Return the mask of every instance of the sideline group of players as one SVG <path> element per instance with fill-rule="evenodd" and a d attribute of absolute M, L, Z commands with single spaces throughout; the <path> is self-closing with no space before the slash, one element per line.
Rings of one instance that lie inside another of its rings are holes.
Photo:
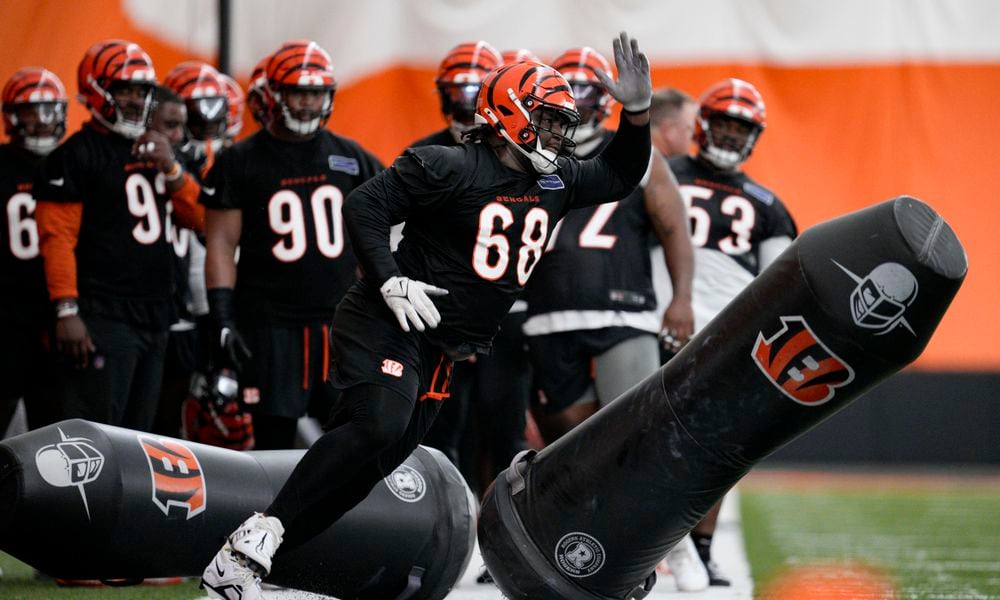
<path fill-rule="evenodd" d="M 313 41 L 288 41 L 257 65 L 246 93 L 207 63 L 178 64 L 159 85 L 151 59 L 134 43 L 113 39 L 93 45 L 79 65 L 78 90 L 93 119 L 63 142 L 67 96 L 57 76 L 42 68 L 21 69 L 6 83 L 1 97 L 9 143 L 0 147 L 0 192 L 3 196 L 0 316 L 18 352 L 3 363 L 5 385 L 0 425 L 23 396 L 31 428 L 74 417 L 176 436 L 183 397 L 187 436 L 236 448 L 292 448 L 299 416 L 329 414 L 328 432 L 316 442 L 271 507 L 242 524 L 216 559 L 219 574 L 205 586 L 220 597 L 254 593 L 279 543 L 299 544 L 347 511 L 424 438 L 457 462 L 468 462 L 461 436 L 472 412 L 485 460 L 462 470 L 487 484 L 525 446 L 525 413 L 530 409 L 546 442 L 552 442 L 650 373 L 680 348 L 794 239 L 796 225 L 775 195 L 740 171 L 765 125 L 764 102 L 751 84 L 732 78 L 709 88 L 699 105 L 676 91 L 648 94 L 648 62 L 625 35 L 615 46 L 618 82 L 607 59 L 591 47 L 571 48 L 545 66 L 526 49 L 502 55 L 484 41 L 459 44 L 442 60 L 436 80 L 447 127 L 413 144 L 388 170 L 357 143 L 325 129 L 337 90 L 329 55 Z M 714 517 L 707 517 L 670 563 L 682 590 L 727 584 L 709 560 Z M 263 129 L 237 144 L 244 102 Z M 616 100 L 624 106 L 618 134 L 602 127 Z M 404 227 L 397 252 L 390 254 L 390 227 L 404 222 Z M 331 486 L 331 473 L 348 474 L 346 487 Z"/>

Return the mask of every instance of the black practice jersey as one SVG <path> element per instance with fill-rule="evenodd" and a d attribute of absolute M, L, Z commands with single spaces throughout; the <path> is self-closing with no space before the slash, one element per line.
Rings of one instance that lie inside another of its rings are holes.
<path fill-rule="evenodd" d="M 383 169 L 379 161 L 353 141 L 333 134 L 324 129 L 309 141 L 298 143 L 282 142 L 263 130 L 221 153 L 202 187 L 201 202 L 211 209 L 239 209 L 243 212 L 236 290 L 237 307 L 243 317 L 282 323 L 304 323 L 331 319 L 337 303 L 356 278 L 357 261 L 343 225 L 342 209 L 344 198 L 360 184 Z"/>
<path fill-rule="evenodd" d="M 715 171 L 692 156 L 669 159 L 669 165 L 675 176 L 686 205 L 691 227 L 691 237 L 695 252 L 695 272 L 693 286 L 693 304 L 696 320 L 696 331 L 700 329 L 754 279 L 761 269 L 761 248 L 770 240 L 779 240 L 784 244 L 797 236 L 796 225 L 783 204 L 774 193 L 754 181 L 742 172 L 730 173 Z"/>
<path fill-rule="evenodd" d="M 140 160 L 132 155 L 133 141 L 115 134 L 101 134 L 86 123 L 82 129 L 71 136 L 45 160 L 42 175 L 36 182 L 34 192 L 37 200 L 70 203 L 82 203 L 82 214 L 75 254 L 78 289 L 82 297 L 94 296 L 114 300 L 154 300 L 160 302 L 169 300 L 173 286 L 172 267 L 172 250 L 168 242 L 165 212 L 168 200 L 164 178 L 153 162 Z"/>
<path fill-rule="evenodd" d="M 381 301 L 375 288 L 389 277 L 400 274 L 447 289 L 450 294 L 432 299 L 443 317 L 440 325 L 426 334 L 443 346 L 464 351 L 487 351 L 502 319 L 527 283 L 558 220 L 571 209 L 620 199 L 632 192 L 646 170 L 650 151 L 648 128 L 624 124 L 605 152 L 593 160 L 566 159 L 554 175 L 517 172 L 502 165 L 494 152 L 483 144 L 467 144 L 455 147 L 432 146 L 408 149 L 389 170 L 363 185 L 349 198 L 346 209 L 347 223 L 375 301 Z M 404 237 L 393 260 L 388 247 L 389 225 L 406 220 Z"/>
<path fill-rule="evenodd" d="M 39 253 L 39 239 L 35 216 L 35 202 L 32 192 L 33 184 L 41 165 L 41 158 L 13 144 L 0 145 L 0 197 L 4 209 L 0 215 L 0 293 L 6 299 L 20 303 L 39 306 L 41 311 L 48 311 L 48 298 L 42 260 Z"/>
<path fill-rule="evenodd" d="M 648 244 L 652 226 L 646 211 L 643 189 L 639 188 L 620 200 L 572 211 L 565 216 L 555 228 L 527 290 L 528 316 L 525 331 L 530 335 L 548 334 L 553 332 L 614 326 L 629 326 L 652 331 L 658 330 L 659 320 L 655 314 L 656 300 L 652 285 Z M 615 134 L 607 130 L 604 142 L 588 158 L 596 156 Z"/>

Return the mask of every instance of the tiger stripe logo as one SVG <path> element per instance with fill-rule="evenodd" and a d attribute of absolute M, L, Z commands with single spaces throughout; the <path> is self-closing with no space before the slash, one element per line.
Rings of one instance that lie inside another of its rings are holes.
<path fill-rule="evenodd" d="M 765 339 L 763 332 L 759 332 L 751 356 L 756 364 L 774 386 L 797 403 L 808 406 L 816 406 L 826 403 L 835 396 L 836 389 L 845 386 L 855 379 L 854 370 L 821 342 L 802 316 L 780 316 L 782 328 L 770 338 Z"/>
<path fill-rule="evenodd" d="M 205 479 L 197 457 L 186 445 L 177 440 L 141 435 L 137 438 L 147 459 L 152 483 L 152 501 L 166 516 L 175 518 L 183 516 L 186 521 L 203 512 L 207 505 L 207 489 Z"/>

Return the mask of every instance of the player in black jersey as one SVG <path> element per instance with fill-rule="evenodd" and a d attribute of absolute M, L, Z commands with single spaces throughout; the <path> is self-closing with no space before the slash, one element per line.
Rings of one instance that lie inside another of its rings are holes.
<path fill-rule="evenodd" d="M 35 219 L 35 200 L 32 194 L 33 184 L 44 157 L 54 149 L 65 133 L 67 98 L 63 85 L 55 74 L 45 68 L 29 67 L 18 70 L 6 83 L 0 95 L 5 131 L 10 141 L 0 146 L 0 199 L 4 203 L 0 215 L 0 330 L 5 333 L 4 358 L 0 363 L 0 434 L 6 430 L 19 400 L 23 397 L 29 428 L 34 429 L 57 420 L 48 384 L 45 338 L 52 324 Z"/>
<path fill-rule="evenodd" d="M 353 141 L 331 133 L 323 127 L 332 112 L 335 83 L 329 54 L 314 42 L 300 41 L 285 43 L 269 60 L 266 71 L 271 115 L 267 128 L 222 152 L 202 187 L 202 203 L 208 208 L 206 278 L 210 311 L 223 359 L 239 371 L 244 399 L 253 413 L 257 449 L 292 448 L 298 419 L 312 402 L 331 402 L 335 393 L 328 383 L 328 340 L 335 307 L 356 277 L 357 262 L 343 226 L 342 207 L 346 195 L 382 169 L 378 160 Z M 239 245 L 239 265 L 234 259 Z"/>
<path fill-rule="evenodd" d="M 690 298 L 693 261 L 683 202 L 664 160 L 655 153 L 648 158 L 649 170 L 639 189 L 623 199 L 567 213 L 546 245 L 544 258 L 534 274 L 527 292 L 528 316 L 525 326 L 540 400 L 534 407 L 534 416 L 546 441 L 551 443 L 658 368 L 657 333 L 666 330 L 686 339 L 694 326 Z M 595 157 L 612 138 L 614 133 L 600 126 L 610 114 L 613 99 L 594 73 L 610 68 L 606 59 L 592 47 L 570 48 L 553 61 L 553 66 L 571 83 L 582 120 L 574 135 L 576 157 L 583 159 Z M 665 250 L 666 261 L 676 293 L 663 313 L 657 313 L 651 278 L 648 241 L 654 232 Z"/>
<path fill-rule="evenodd" d="M 712 85 L 702 96 L 695 126 L 696 155 L 672 158 L 669 163 L 680 185 L 690 219 L 696 266 L 693 290 L 695 330 L 699 331 L 712 319 L 791 243 L 797 234 L 796 225 L 782 202 L 773 192 L 756 182 L 741 170 L 766 126 L 766 112 L 762 97 L 752 84 L 738 79 L 728 79 Z M 691 536 L 712 585 L 729 585 L 711 561 L 710 548 L 720 506 L 716 505 L 692 531 Z"/>
<path fill-rule="evenodd" d="M 166 236 L 165 213 L 169 195 L 183 184 L 184 171 L 163 134 L 144 130 L 152 107 L 156 75 L 149 57 L 138 45 L 122 40 L 107 40 L 90 47 L 77 70 L 80 96 L 93 118 L 48 157 L 35 187 L 40 244 L 50 297 L 56 303 L 56 345 L 67 360 L 62 383 L 64 415 L 148 431 L 152 423 L 159 394 L 165 345 L 172 312 L 172 252 Z M 200 229 L 198 206 L 181 203 L 173 207 L 179 221 Z"/>
<path fill-rule="evenodd" d="M 344 389 L 332 428 L 306 453 L 270 507 L 246 520 L 232 535 L 202 576 L 208 588 L 236 590 L 228 597 L 259 598 L 259 581 L 253 569 L 266 576 L 278 544 L 296 545 L 322 531 L 360 501 L 416 447 L 448 392 L 451 361 L 490 351 L 492 337 L 529 278 L 558 219 L 570 209 L 624 197 L 634 189 L 644 173 L 650 153 L 648 115 L 650 88 L 648 60 L 624 33 L 614 44 L 619 82 L 601 73 L 604 83 L 627 111 L 614 140 L 598 158 L 586 162 L 564 157 L 572 144 L 568 136 L 578 117 L 568 83 L 554 70 L 538 63 L 524 62 L 502 67 L 484 80 L 476 112 L 486 124 L 473 136 L 481 141 L 452 148 L 433 146 L 407 150 L 390 168 L 356 190 L 345 205 L 345 219 L 364 274 L 343 299 L 334 318 L 333 355 L 336 385 Z M 395 255 L 389 249 L 390 225 L 406 220 L 404 237 Z"/>
<path fill-rule="evenodd" d="M 498 471 L 506 467 L 514 456 L 526 446 L 524 439 L 525 416 L 530 390 L 530 368 L 524 348 L 524 339 L 521 327 L 524 321 L 524 301 L 515 303 L 496 336 L 493 355 L 476 357 L 456 364 L 453 371 L 452 393 L 449 402 L 445 403 L 422 444 L 442 450 L 462 470 L 473 489 L 485 489 Z M 457 45 L 442 60 L 435 83 L 440 97 L 442 114 L 448 123 L 447 127 L 410 145 L 416 147 L 433 145 L 457 146 L 463 142 L 463 133 L 473 127 L 473 119 L 481 83 L 490 72 L 501 66 L 500 57 L 489 43 L 480 40 Z M 470 449 L 469 434 L 476 429 L 481 457 L 487 464 L 488 478 L 478 482 L 479 461 L 474 460 L 475 452 L 460 456 L 460 449 Z M 468 417 L 477 417 L 471 423 Z"/>

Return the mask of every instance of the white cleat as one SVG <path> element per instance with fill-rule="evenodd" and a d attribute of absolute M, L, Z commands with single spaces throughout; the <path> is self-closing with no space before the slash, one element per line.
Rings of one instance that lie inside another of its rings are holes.
<path fill-rule="evenodd" d="M 244 557 L 254 564 L 249 565 L 255 569 L 262 578 L 270 573 L 273 557 L 282 540 L 284 528 L 278 518 L 265 516 L 260 513 L 254 513 L 229 536 L 228 540 L 233 552 Z"/>
<path fill-rule="evenodd" d="M 665 559 L 674 577 L 678 590 L 684 592 L 694 592 L 707 590 L 709 586 L 709 575 L 697 552 L 696 546 L 689 535 L 685 535 L 667 555 Z"/>
<path fill-rule="evenodd" d="M 263 598 L 260 585 L 260 577 L 246 564 L 246 560 L 242 560 L 232 552 L 228 542 L 216 555 L 213 560 L 204 571 L 201 581 L 201 586 L 207 593 L 209 597 L 224 600 L 259 600 Z"/>

